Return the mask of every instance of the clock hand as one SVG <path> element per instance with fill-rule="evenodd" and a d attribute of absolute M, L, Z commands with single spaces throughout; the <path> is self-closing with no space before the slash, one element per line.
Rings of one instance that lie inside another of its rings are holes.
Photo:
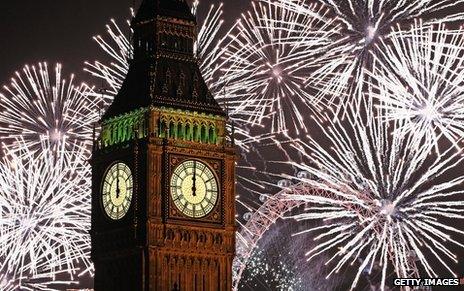
<path fill-rule="evenodd" d="M 116 198 L 119 199 L 120 192 L 119 183 L 119 164 L 117 164 L 117 185 L 116 194 Z"/>
<path fill-rule="evenodd" d="M 193 172 L 192 183 L 193 181 L 192 190 L 192 194 L 195 198 L 196 194 L 196 161 L 194 161 L 193 164 Z"/>

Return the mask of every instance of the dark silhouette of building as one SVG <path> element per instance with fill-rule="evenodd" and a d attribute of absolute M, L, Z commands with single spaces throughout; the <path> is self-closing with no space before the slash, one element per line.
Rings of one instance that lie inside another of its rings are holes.
<path fill-rule="evenodd" d="M 235 250 L 235 151 L 226 130 L 227 116 L 212 96 L 200 72 L 193 48 L 197 31 L 196 21 L 185 0 L 144 0 L 132 22 L 134 33 L 134 55 L 126 78 L 120 91 L 102 119 L 100 136 L 96 139 L 91 163 L 93 172 L 92 205 L 92 259 L 95 265 L 95 291 L 180 290 L 232 290 L 232 262 Z"/>

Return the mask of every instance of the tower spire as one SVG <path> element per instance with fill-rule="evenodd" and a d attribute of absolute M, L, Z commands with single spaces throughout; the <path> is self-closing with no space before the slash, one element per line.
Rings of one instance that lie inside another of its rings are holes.
<path fill-rule="evenodd" d="M 173 17 L 185 20 L 192 21 L 196 20 L 192 13 L 189 4 L 184 0 L 143 0 L 139 8 L 135 18 L 136 23 L 142 23 L 147 21 L 151 21 L 155 20 L 157 16 L 168 17 Z"/>
<path fill-rule="evenodd" d="M 194 45 L 197 39 L 197 29 L 196 18 L 193 14 L 190 7 L 185 0 L 143 0 L 132 22 L 134 54 L 125 80 L 113 103 L 108 110 L 103 119 L 108 119 L 137 109 L 151 106 L 162 107 L 216 114 L 221 116 L 225 114 L 210 92 L 200 70 L 197 59 L 194 53 Z"/>
<path fill-rule="evenodd" d="M 193 51 L 193 45 L 196 39 L 197 30 L 196 21 L 196 17 L 193 15 L 190 7 L 185 0 L 143 0 L 132 22 L 132 28 L 134 32 L 133 44 L 135 51 L 135 61 L 143 60 L 151 55 L 156 54 L 163 50 L 174 51 L 185 54 L 190 54 L 189 57 L 194 58 Z M 174 22 L 169 20 L 175 20 Z"/>
<path fill-rule="evenodd" d="M 95 267 L 94 287 L 100 291 L 129 290 L 214 290 L 232 291 L 233 260 L 235 252 L 235 150 L 228 141 L 227 117 L 225 113 L 209 91 L 193 50 L 197 32 L 196 22 L 185 0 L 143 0 L 136 17 L 132 20 L 134 52 L 126 77 L 117 95 L 102 119 L 100 135 L 92 156 L 92 181 L 91 258 Z"/>

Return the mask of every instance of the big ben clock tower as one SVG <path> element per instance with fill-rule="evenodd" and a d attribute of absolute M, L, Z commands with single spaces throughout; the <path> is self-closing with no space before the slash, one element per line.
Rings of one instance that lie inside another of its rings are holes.
<path fill-rule="evenodd" d="M 235 153 L 226 130 L 227 117 L 210 93 L 201 75 L 193 49 L 196 36 L 196 22 L 185 0 L 143 0 L 138 12 L 132 23 L 134 34 L 134 55 L 129 71 L 120 91 L 102 119 L 101 134 L 95 143 L 92 161 L 93 176 L 92 199 L 92 257 L 95 267 L 95 291 L 131 291 L 146 290 L 155 291 L 186 290 L 211 291 L 232 289 L 232 262 L 235 250 Z"/>

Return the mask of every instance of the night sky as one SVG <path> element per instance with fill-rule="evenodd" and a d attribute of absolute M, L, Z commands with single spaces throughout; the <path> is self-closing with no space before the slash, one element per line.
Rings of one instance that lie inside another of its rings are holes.
<path fill-rule="evenodd" d="M 20 69 L 26 64 L 35 64 L 42 61 L 46 61 L 51 65 L 57 62 L 62 63 L 64 76 L 66 78 L 72 73 L 76 74 L 77 80 L 92 83 L 88 75 L 82 70 L 84 61 L 93 61 L 105 57 L 91 36 L 105 33 L 105 26 L 111 18 L 115 18 L 121 25 L 130 16 L 129 7 L 138 6 L 141 0 L 79 0 L 31 0 L 9 1 L 2 0 L 0 4 L 0 85 L 8 84 L 15 71 Z M 249 4 L 250 0 L 230 0 L 225 2 L 224 14 L 229 25 L 239 17 L 240 13 L 250 8 Z M 207 10 L 210 4 L 222 2 L 217 0 L 202 0 L 200 12 Z"/>
<path fill-rule="evenodd" d="M 100 49 L 92 37 L 99 34 L 106 36 L 105 25 L 114 17 L 120 25 L 129 17 L 129 7 L 137 7 L 141 0 L 15 0 L 0 0 L 0 85 L 7 85 L 14 72 L 21 69 L 26 64 L 32 65 L 45 60 L 50 66 L 58 62 L 63 65 L 63 78 L 68 78 L 70 74 L 74 73 L 78 82 L 86 82 L 100 87 L 100 81 L 92 79 L 83 69 L 85 60 L 90 62 L 105 58 L 104 52 Z M 226 27 L 230 26 L 240 15 L 251 8 L 249 0 L 224 0 L 224 15 L 226 22 Z M 200 13 L 207 10 L 210 4 L 222 2 L 218 0 L 200 0 Z M 462 263 L 459 272 L 464 272 Z M 314 267 L 315 273 L 319 272 Z"/>

